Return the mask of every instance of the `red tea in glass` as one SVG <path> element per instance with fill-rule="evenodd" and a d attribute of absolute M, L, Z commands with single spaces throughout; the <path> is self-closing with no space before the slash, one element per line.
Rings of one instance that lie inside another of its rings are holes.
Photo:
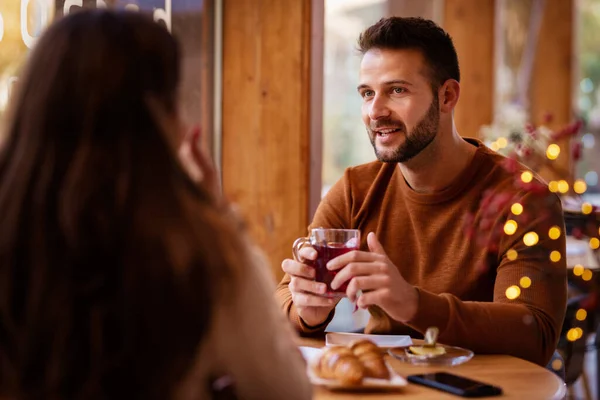
<path fill-rule="evenodd" d="M 334 290 L 330 286 L 333 279 L 340 270 L 332 271 L 327 269 L 326 265 L 332 259 L 348 252 L 359 249 L 360 237 L 360 231 L 352 229 L 324 229 L 320 228 L 311 230 L 311 236 L 308 238 L 300 238 L 296 240 L 293 247 L 295 259 L 299 260 L 298 251 L 303 246 L 308 244 L 314 248 L 317 252 L 317 257 L 314 261 L 304 260 L 305 264 L 315 267 L 315 281 L 324 283 L 328 286 L 324 297 L 344 297 L 349 282 L 344 283 L 338 289 Z"/>

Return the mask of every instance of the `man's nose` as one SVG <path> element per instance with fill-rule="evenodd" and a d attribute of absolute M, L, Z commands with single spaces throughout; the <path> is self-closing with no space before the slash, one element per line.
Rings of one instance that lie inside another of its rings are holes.
<path fill-rule="evenodd" d="M 388 117 L 390 116 L 390 110 L 388 107 L 385 97 L 375 96 L 370 104 L 370 108 L 368 114 L 371 120 L 375 120 Z"/>

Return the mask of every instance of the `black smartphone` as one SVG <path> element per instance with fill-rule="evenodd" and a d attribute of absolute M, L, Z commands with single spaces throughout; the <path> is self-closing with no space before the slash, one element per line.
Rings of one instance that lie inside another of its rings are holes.
<path fill-rule="evenodd" d="M 436 373 L 413 375 L 407 377 L 407 381 L 414 383 L 430 387 L 464 397 L 479 397 L 496 396 L 502 394 L 501 388 L 460 376 L 444 372 L 436 372 Z"/>

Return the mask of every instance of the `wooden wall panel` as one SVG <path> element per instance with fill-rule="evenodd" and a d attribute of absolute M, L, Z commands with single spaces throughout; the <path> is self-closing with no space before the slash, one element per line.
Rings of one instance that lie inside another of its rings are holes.
<path fill-rule="evenodd" d="M 478 137 L 480 127 L 491 123 L 493 119 L 494 73 L 494 0 L 446 0 L 444 7 L 443 27 L 452 37 L 458 54 L 461 73 L 461 92 L 459 101 L 455 111 L 455 122 L 459 133 L 466 137 Z"/>
<path fill-rule="evenodd" d="M 280 266 L 282 260 L 291 255 L 291 246 L 295 238 L 305 235 L 308 222 L 308 188 L 310 156 L 310 76 L 311 0 L 223 0 L 223 117 L 222 166 L 223 188 L 227 197 L 238 205 L 249 224 L 253 237 L 269 256 L 276 278 L 282 277 Z"/>
<path fill-rule="evenodd" d="M 530 98 L 531 102 L 531 118 L 536 123 L 542 123 L 544 114 L 549 113 L 553 114 L 553 120 L 550 126 L 556 128 L 569 123 L 572 118 L 573 84 L 574 16 L 574 0 L 545 0 L 544 14 L 541 25 L 535 59 Z M 569 170 L 569 161 L 568 141 L 560 144 L 562 150 L 557 162 L 560 167 Z M 549 179 L 554 178 L 549 175 L 544 177 Z"/>

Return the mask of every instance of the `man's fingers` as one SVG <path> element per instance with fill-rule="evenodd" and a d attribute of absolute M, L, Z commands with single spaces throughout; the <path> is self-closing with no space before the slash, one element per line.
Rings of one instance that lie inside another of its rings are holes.
<path fill-rule="evenodd" d="M 296 277 L 292 277 L 288 286 L 291 293 L 295 293 L 304 292 L 321 295 L 325 293 L 327 288 L 326 284 L 302 278 Z"/>
<path fill-rule="evenodd" d="M 367 243 L 370 251 L 381 255 L 387 257 L 387 255 L 381 244 L 378 240 L 374 232 L 370 232 L 367 237 Z"/>
<path fill-rule="evenodd" d="M 306 247 L 302 247 L 298 252 L 298 255 L 302 261 L 312 261 L 316 259 L 318 255 L 317 251 L 312 247 L 308 246 L 304 246 Z"/>
<path fill-rule="evenodd" d="M 353 262 L 348 264 L 336 274 L 335 278 L 331 281 L 331 288 L 335 290 L 341 286 L 345 282 L 355 277 L 360 276 L 381 274 L 387 272 L 387 265 L 382 262 Z"/>
<path fill-rule="evenodd" d="M 285 259 L 282 263 L 282 267 L 283 271 L 287 273 L 288 275 L 293 276 L 302 277 L 310 279 L 314 279 L 315 275 L 315 271 L 314 268 L 291 259 Z"/>
<path fill-rule="evenodd" d="M 358 299 L 357 303 L 356 303 L 359 308 L 364 309 L 368 308 L 370 306 L 376 305 L 381 307 L 382 299 L 386 298 L 386 296 L 389 296 L 389 291 L 386 287 L 385 289 L 380 289 L 360 294 L 362 295 Z"/>
<path fill-rule="evenodd" d="M 351 279 L 347 289 L 346 293 L 348 297 L 351 302 L 355 302 L 357 295 L 359 291 L 367 291 L 376 290 L 388 286 L 390 281 L 389 276 L 385 275 L 372 275 L 370 276 L 363 276 L 355 277 Z"/>
<path fill-rule="evenodd" d="M 296 293 L 292 295 L 292 300 L 294 304 L 297 308 L 312 307 L 324 307 L 331 308 L 336 303 L 336 299 L 328 298 L 307 293 Z"/>
<path fill-rule="evenodd" d="M 366 262 L 384 261 L 385 257 L 379 254 L 370 252 L 362 251 L 355 250 L 334 258 L 328 262 L 327 267 L 330 270 L 337 270 L 342 268 L 351 263 Z"/>

